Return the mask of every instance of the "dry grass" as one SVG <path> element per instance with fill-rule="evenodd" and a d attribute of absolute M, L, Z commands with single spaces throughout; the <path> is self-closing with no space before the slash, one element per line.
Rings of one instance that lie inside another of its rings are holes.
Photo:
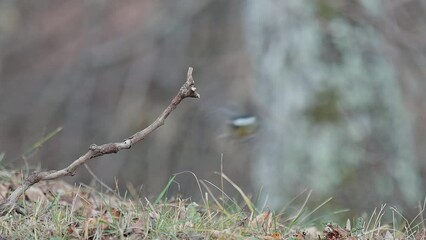
<path fill-rule="evenodd" d="M 316 209 L 309 210 L 306 206 L 311 192 L 304 192 L 305 201 L 293 214 L 287 208 L 278 213 L 267 210 L 257 210 L 250 197 L 221 172 L 222 180 L 234 186 L 241 195 L 241 203 L 228 197 L 223 191 L 218 198 L 212 194 L 212 188 L 222 189 L 205 181 L 197 181 L 203 194 L 203 199 L 198 203 L 179 198 L 166 200 L 165 196 L 173 178 L 168 183 L 161 194 L 155 200 L 141 199 L 128 199 L 113 193 L 102 193 L 87 186 L 74 187 L 62 181 L 42 182 L 28 190 L 21 202 L 27 211 L 25 215 L 11 213 L 0 218 L 0 231 L 1 239 L 192 239 L 331 239 L 421 239 L 425 236 L 424 229 L 423 211 L 412 221 L 408 221 L 394 209 L 383 206 L 372 213 L 370 217 L 349 221 L 340 225 L 317 222 L 312 222 Z M 23 178 L 22 173 L 1 170 L 0 194 L 4 197 L 12 189 L 17 186 Z M 386 211 L 392 213 L 395 221 L 387 225 L 381 220 Z M 320 204 L 318 208 L 327 203 Z M 424 209 L 424 204 L 420 207 Z"/>

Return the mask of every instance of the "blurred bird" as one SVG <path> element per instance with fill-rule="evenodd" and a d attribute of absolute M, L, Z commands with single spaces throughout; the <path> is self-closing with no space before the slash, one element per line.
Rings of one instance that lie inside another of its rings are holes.
<path fill-rule="evenodd" d="M 211 116 L 215 118 L 215 122 L 218 123 L 218 139 L 236 140 L 236 141 L 249 139 L 256 135 L 256 134 L 260 128 L 260 123 L 259 119 L 256 115 L 249 113 L 252 111 L 244 111 L 247 113 L 240 113 L 242 112 L 229 107 L 222 107 L 211 113 Z"/>
<path fill-rule="evenodd" d="M 259 123 L 257 117 L 252 115 L 247 115 L 245 116 L 237 117 L 230 120 L 229 123 L 230 133 L 229 135 L 233 137 L 235 139 L 244 139 L 252 136 L 256 134 L 259 127 Z"/>

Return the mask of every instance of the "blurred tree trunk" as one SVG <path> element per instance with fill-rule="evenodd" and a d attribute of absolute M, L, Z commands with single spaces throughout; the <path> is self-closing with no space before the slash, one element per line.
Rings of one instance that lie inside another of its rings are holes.
<path fill-rule="evenodd" d="M 257 74 L 257 84 L 253 93 L 263 117 L 263 125 L 258 147 L 255 152 L 257 157 L 254 174 L 269 195 L 270 204 L 275 207 L 281 206 L 303 189 L 307 188 L 324 197 L 334 196 L 336 202 L 348 207 L 368 209 L 380 202 L 406 204 L 413 204 L 422 197 L 421 185 L 410 118 L 406 108 L 398 78 L 399 72 L 389 60 L 388 49 L 396 47 L 389 44 L 380 32 L 366 19 L 357 20 L 359 16 L 386 15 L 385 6 L 380 5 L 378 1 L 337 1 L 331 0 L 309 1 L 260 1 L 252 0 L 247 3 L 244 17 L 248 50 L 251 54 L 252 64 Z"/>

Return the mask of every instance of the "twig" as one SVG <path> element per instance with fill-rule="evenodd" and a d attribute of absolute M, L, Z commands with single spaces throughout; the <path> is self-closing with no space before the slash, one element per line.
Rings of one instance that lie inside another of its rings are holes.
<path fill-rule="evenodd" d="M 12 211 L 21 212 L 23 210 L 17 203 L 19 197 L 23 195 L 28 188 L 41 181 L 57 179 L 66 176 L 73 176 L 78 167 L 85 163 L 89 160 L 103 155 L 116 153 L 124 149 L 128 149 L 138 142 L 144 139 L 148 135 L 164 124 L 166 119 L 170 114 L 184 98 L 200 98 L 199 94 L 196 90 L 195 84 L 192 76 L 193 68 L 189 67 L 186 81 L 179 90 L 178 94 L 174 97 L 169 105 L 153 123 L 144 129 L 138 132 L 121 142 L 103 144 L 99 146 L 95 144 L 90 145 L 88 152 L 81 156 L 64 169 L 41 172 L 33 172 L 24 180 L 23 184 L 14 190 L 0 205 L 0 215 L 2 216 Z"/>
<path fill-rule="evenodd" d="M 106 184 L 100 179 L 97 177 L 95 173 L 91 170 L 89 166 L 85 163 L 84 166 L 89 173 L 94 179 L 96 181 L 103 187 L 107 189 L 109 192 L 114 193 L 114 190 Z"/>

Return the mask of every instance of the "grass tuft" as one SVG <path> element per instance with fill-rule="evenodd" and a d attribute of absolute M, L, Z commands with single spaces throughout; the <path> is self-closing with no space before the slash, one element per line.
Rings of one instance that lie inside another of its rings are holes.
<path fill-rule="evenodd" d="M 220 177 L 235 188 L 240 194 L 241 202 L 228 196 L 223 190 L 223 182 L 220 187 L 206 180 L 199 180 L 195 175 L 202 197 L 202 203 L 196 203 L 188 199 L 176 198 L 166 199 L 167 193 L 176 176 L 172 176 L 160 194 L 152 201 L 146 198 L 142 200 L 119 196 L 117 191 L 109 194 L 99 192 L 88 186 L 72 186 L 62 181 L 52 181 L 40 183 L 28 190 L 20 202 L 29 214 L 23 215 L 11 213 L 0 217 L 0 239 L 48 239 L 52 240 L 73 239 L 184 239 L 188 240 L 201 239 L 311 239 L 421 239 L 426 237 L 423 214 L 426 201 L 419 205 L 420 213 L 410 222 L 395 208 L 384 205 L 372 212 L 371 216 L 341 223 L 320 223 L 319 218 L 315 218 L 317 210 L 328 203 L 331 199 L 326 200 L 313 209 L 306 207 L 312 192 L 306 191 L 296 198 L 305 196 L 302 205 L 292 215 L 288 209 L 284 209 L 277 214 L 267 208 L 257 209 L 250 197 L 229 178 L 221 172 Z M 4 196 L 23 179 L 22 173 L 0 170 L 0 194 Z M 393 220 L 390 224 L 383 222 L 383 216 L 388 213 L 393 215 Z M 212 189 L 219 190 L 219 196 L 212 195 Z M 326 220 L 328 216 L 322 216 L 321 220 Z"/>

